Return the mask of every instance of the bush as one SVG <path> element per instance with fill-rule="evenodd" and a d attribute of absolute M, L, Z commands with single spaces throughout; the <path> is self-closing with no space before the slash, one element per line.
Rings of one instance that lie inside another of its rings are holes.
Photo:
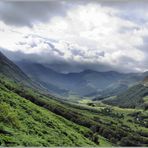
<path fill-rule="evenodd" d="M 0 122 L 4 122 L 4 123 L 12 125 L 18 128 L 20 125 L 19 121 L 17 117 L 17 114 L 13 111 L 9 105 L 5 103 L 1 103 L 0 106 Z"/>

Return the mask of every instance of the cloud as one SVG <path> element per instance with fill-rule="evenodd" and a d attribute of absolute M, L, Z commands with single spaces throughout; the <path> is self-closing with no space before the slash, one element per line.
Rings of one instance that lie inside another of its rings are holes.
<path fill-rule="evenodd" d="M 59 2 L 52 0 L 48 2 L 40 2 L 30 1 L 24 2 L 24 1 L 6 2 L 1 2 L 0 5 L 0 19 L 4 21 L 6 24 L 18 26 L 24 26 L 26 25 L 31 27 L 34 23 L 42 22 L 46 22 L 54 15 L 64 15 L 65 13 L 65 7 L 63 1 L 59 1 Z"/>
<path fill-rule="evenodd" d="M 147 48 L 148 26 L 148 14 L 146 9 L 148 5 L 143 2 L 141 5 L 137 5 L 137 2 L 129 3 L 127 2 L 122 5 L 118 2 L 111 3 L 94 1 L 92 2 L 88 0 L 84 6 L 84 1 L 79 1 L 75 2 L 69 1 L 70 2 L 62 1 L 58 2 L 53 0 L 50 6 L 50 11 L 47 9 L 49 8 L 48 3 L 35 2 L 28 6 L 30 4 L 24 2 L 25 7 L 19 15 L 25 22 L 17 20 L 16 24 L 8 18 L 9 23 L 3 18 L 0 24 L 0 36 L 3 40 L 0 40 L 0 46 L 14 52 L 9 57 L 16 57 L 12 55 L 22 55 L 17 59 L 13 58 L 13 60 L 29 60 L 46 64 L 53 68 L 62 72 L 68 72 L 81 71 L 87 69 L 91 69 L 101 71 L 114 70 L 124 72 L 131 72 L 148 70 L 147 59 L 148 53 Z M 18 5 L 14 4 L 17 12 L 21 9 L 20 2 Z M 39 3 L 43 5 L 40 6 L 41 11 L 37 12 L 39 8 Z M 10 4 L 10 10 L 12 10 L 12 4 Z M 26 27 L 32 24 L 32 28 Z M 17 25 L 22 25 L 22 27 L 17 27 Z M 8 26 L 4 23 L 10 24 Z M 33 11 L 30 16 L 31 11 Z"/>

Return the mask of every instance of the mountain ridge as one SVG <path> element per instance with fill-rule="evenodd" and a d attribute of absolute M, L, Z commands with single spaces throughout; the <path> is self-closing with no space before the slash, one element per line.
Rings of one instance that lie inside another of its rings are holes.
<path fill-rule="evenodd" d="M 130 146 L 147 146 L 147 134 L 145 131 L 147 126 L 146 124 L 147 118 L 145 111 L 132 110 L 127 114 L 125 110 L 108 106 L 104 104 L 97 108 L 91 107 L 87 105 L 83 105 L 69 102 L 44 93 L 38 90 L 29 87 L 20 82 L 15 80 L 10 74 L 14 74 L 14 76 L 17 76 L 13 69 L 10 69 L 7 64 L 2 65 L 3 63 L 2 61 L 0 66 L 10 71 L 2 71 L 0 77 L 0 138 L 0 145 L 3 146 Z M 15 70 L 15 64 L 10 64 Z M 125 121 L 125 117 L 129 117 L 127 121 Z M 9 75 L 3 75 L 7 72 Z M 140 121 L 134 120 L 138 118 Z M 137 117 L 137 111 L 139 112 Z M 137 124 L 139 128 L 137 130 Z"/>
<path fill-rule="evenodd" d="M 49 91 L 52 85 L 53 86 L 59 90 L 59 92 L 57 92 L 53 90 L 53 92 L 57 94 L 61 91 L 62 92 L 63 90 L 63 96 L 67 97 L 72 94 L 73 95 L 77 95 L 81 97 L 89 96 L 92 97 L 99 95 L 101 91 L 108 91 L 109 87 L 110 88 L 115 92 L 112 92 L 116 94 L 116 90 L 118 89 L 120 94 L 121 83 L 122 84 L 123 82 L 125 86 L 126 85 L 125 89 L 128 89 L 129 86 L 141 81 L 144 77 L 144 73 L 128 73 L 130 74 L 124 73 L 126 74 L 113 71 L 104 72 L 100 72 L 92 70 L 85 70 L 81 72 L 77 73 L 66 73 L 66 74 L 55 71 L 47 66 L 42 64 L 23 61 L 15 63 L 19 66 L 19 67 L 33 79 L 37 81 L 39 80 L 41 84 L 43 84 Z M 116 86 L 115 90 L 112 89 L 112 87 Z"/>

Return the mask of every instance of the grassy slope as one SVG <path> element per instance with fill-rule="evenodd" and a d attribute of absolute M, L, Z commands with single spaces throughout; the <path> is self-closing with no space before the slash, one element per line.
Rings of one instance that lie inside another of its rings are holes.
<path fill-rule="evenodd" d="M 40 107 L 18 95 L 7 89 L 4 85 L 0 84 L 0 145 L 3 146 L 58 146 L 95 146 L 95 143 L 85 137 L 90 134 L 90 130 L 84 127 L 75 124 L 41 107 Z"/>
<path fill-rule="evenodd" d="M 58 141 L 59 135 L 58 136 L 59 131 L 62 135 L 62 138 L 64 138 L 63 130 L 68 134 L 69 130 L 66 129 L 70 128 L 75 134 L 75 138 L 72 143 L 74 147 L 75 146 L 80 145 L 79 140 L 77 139 L 81 139 L 81 146 L 85 146 L 88 143 L 89 146 L 94 144 L 92 141 L 98 142 L 98 136 L 99 138 L 100 146 L 109 146 L 113 144 L 110 143 L 114 143 L 113 145 L 130 146 L 148 146 L 148 129 L 146 126 L 147 119 L 146 119 L 148 112 L 141 110 L 136 110 L 122 109 L 115 107 L 111 107 L 107 105 L 96 103 L 96 107 L 94 107 L 83 105 L 70 104 L 65 102 L 60 102 L 52 98 L 47 95 L 43 95 L 39 93 L 33 91 L 29 89 L 27 90 L 20 86 L 13 84 L 8 81 L 1 80 L 2 86 L 6 88 L 10 91 L 8 94 L 12 93 L 18 96 L 19 95 L 20 100 L 25 100 L 28 102 L 24 107 L 28 104 L 33 104 L 27 108 L 29 109 L 23 108 L 20 109 L 17 114 L 23 110 L 24 113 L 27 110 L 29 110 L 30 114 L 24 115 L 24 119 L 27 115 L 31 118 L 34 118 L 34 110 L 32 113 L 32 105 L 34 105 L 39 109 L 46 111 L 46 113 L 38 114 L 40 113 L 36 113 L 35 118 L 39 118 L 43 117 L 43 119 L 39 121 L 39 126 L 35 132 L 39 130 L 42 135 L 44 136 L 43 140 L 47 142 L 45 137 L 46 137 L 42 130 L 46 128 L 44 127 L 50 128 L 46 126 L 42 126 L 47 122 L 46 118 L 51 118 L 48 120 L 55 118 L 56 124 L 60 124 L 56 132 L 53 131 L 53 133 L 57 133 L 54 138 L 49 137 L 49 139 L 55 139 L 53 146 L 64 145 L 63 141 L 65 142 L 67 146 L 71 146 L 71 142 L 67 139 Z M 36 139 L 37 134 L 33 134 L 30 141 L 34 141 L 33 138 Z M 61 119 L 65 121 L 63 126 L 63 121 L 61 122 L 57 119 L 57 117 Z M 32 128 L 28 127 L 25 132 L 32 130 Z M 9 130 L 15 130 L 15 128 L 10 126 Z M 16 129 L 17 133 L 22 131 L 20 129 Z M 12 97 L 11 101 L 14 100 L 15 97 Z M 62 130 L 61 128 L 65 125 L 65 128 Z M 14 109 L 13 104 L 15 103 L 10 103 Z M 22 106 L 22 101 L 21 103 L 18 107 Z M 139 121 L 135 120 L 139 117 Z M 27 122 L 25 126 L 29 126 Z M 29 121 L 33 124 L 35 122 Z M 50 135 L 46 133 L 47 137 Z M 53 114 L 52 118 L 49 117 Z M 88 130 L 88 127 L 92 131 Z M 48 144 L 52 144 L 49 141 Z M 33 146 L 36 143 L 32 143 Z M 108 108 L 110 109 L 108 113 Z M 56 116 L 58 115 L 63 117 Z M 10 142 L 10 139 L 7 140 Z M 45 123 L 41 121 L 45 121 Z M 62 127 L 60 127 L 61 123 Z M 86 137 L 89 139 L 84 138 Z M 39 140 L 35 141 L 38 142 Z M 64 137 L 67 138 L 67 136 Z M 39 136 L 41 139 L 40 135 Z"/>
<path fill-rule="evenodd" d="M 146 104 L 144 102 L 143 97 L 144 97 L 148 96 L 148 87 L 143 85 L 144 84 L 139 84 L 137 85 L 136 85 L 132 87 L 125 92 L 118 95 L 113 99 L 107 99 L 103 101 L 104 103 L 112 105 L 128 108 L 134 108 L 138 107 L 143 108 L 147 108 Z"/>

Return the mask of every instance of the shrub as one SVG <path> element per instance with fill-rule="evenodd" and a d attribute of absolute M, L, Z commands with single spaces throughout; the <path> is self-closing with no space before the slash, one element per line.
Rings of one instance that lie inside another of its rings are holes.
<path fill-rule="evenodd" d="M 17 117 L 17 114 L 13 111 L 9 105 L 5 103 L 1 103 L 0 106 L 0 121 L 2 122 L 6 122 L 4 123 L 12 125 L 18 128 L 20 125 L 20 123 Z"/>

